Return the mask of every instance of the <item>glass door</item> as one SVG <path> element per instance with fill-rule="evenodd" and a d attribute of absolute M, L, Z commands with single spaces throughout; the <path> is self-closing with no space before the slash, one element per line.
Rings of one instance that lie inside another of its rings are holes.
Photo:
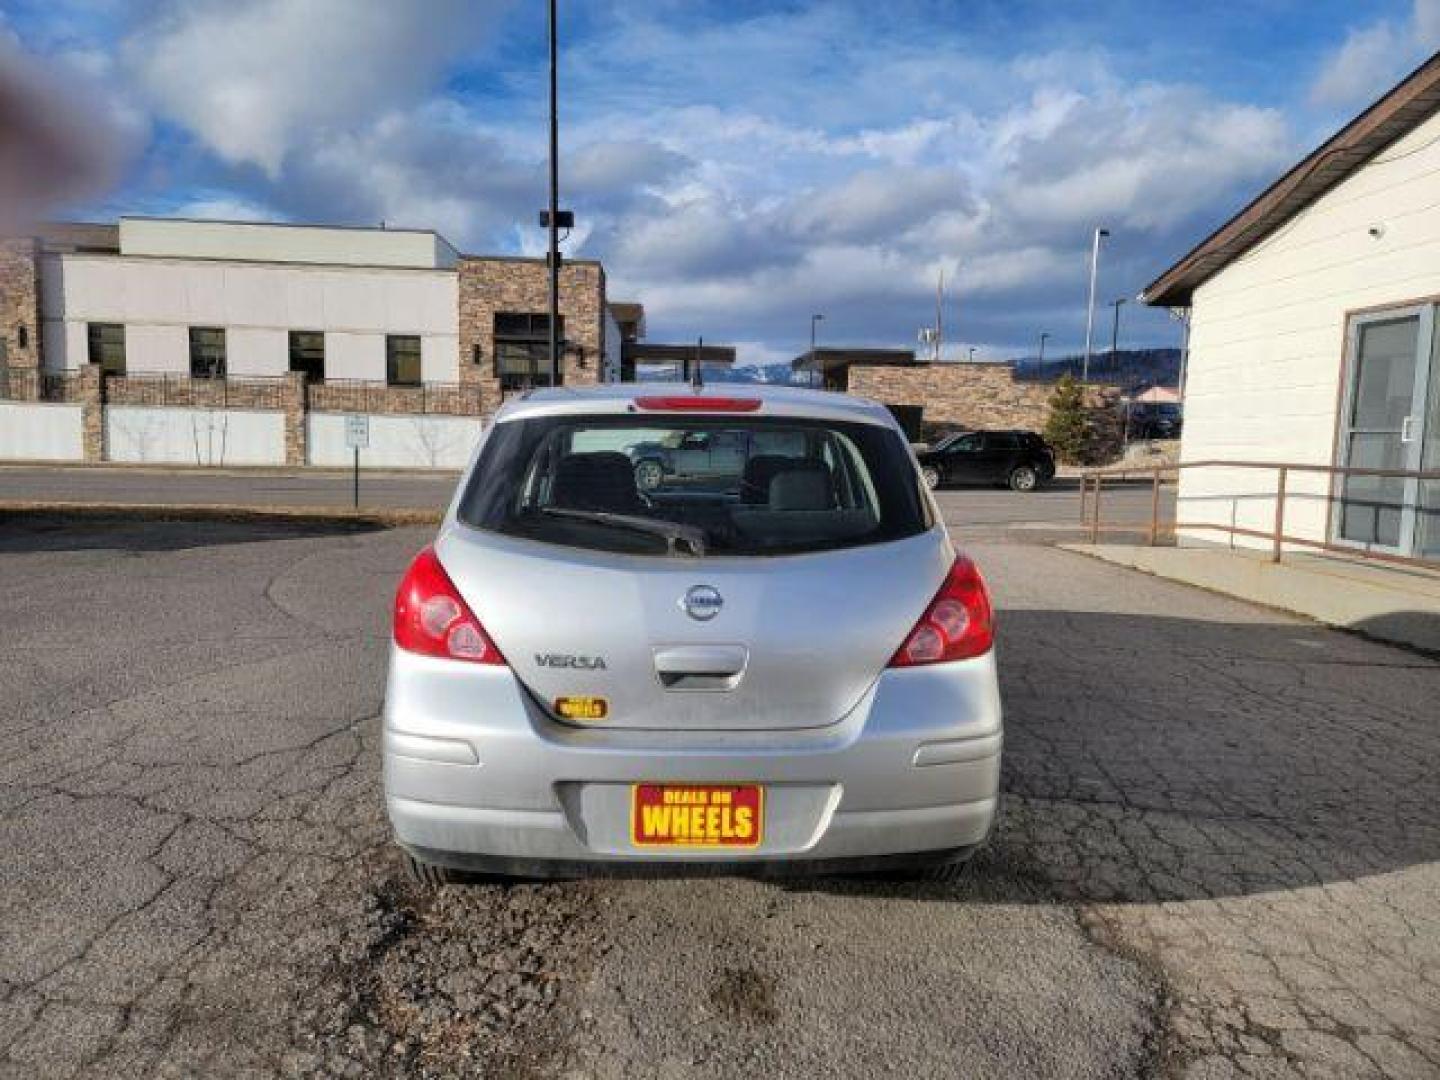
<path fill-rule="evenodd" d="M 1440 471 L 1440 335 L 1432 332 L 1432 342 L 1430 351 L 1427 402 L 1418 439 L 1420 446 L 1420 468 L 1425 471 Z M 1421 557 L 1440 560 L 1440 480 L 1419 481 L 1419 493 L 1415 513 L 1416 517 L 1414 554 Z"/>
<path fill-rule="evenodd" d="M 1343 465 L 1412 470 L 1420 468 L 1426 397 L 1433 343 L 1433 307 L 1425 306 L 1358 318 L 1352 324 L 1349 346 L 1352 362 L 1343 415 L 1341 455 Z M 1359 475 L 1342 478 L 1336 534 L 1339 541 L 1400 554 L 1411 554 L 1415 547 L 1419 486 L 1416 480 Z"/>

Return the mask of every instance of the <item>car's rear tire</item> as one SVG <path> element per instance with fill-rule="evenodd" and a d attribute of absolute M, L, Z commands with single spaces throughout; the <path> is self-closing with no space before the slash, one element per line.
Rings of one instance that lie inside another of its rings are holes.
<path fill-rule="evenodd" d="M 931 466 L 926 466 L 921 469 L 922 479 L 928 490 L 937 490 L 940 485 L 940 475 L 937 469 Z"/>
<path fill-rule="evenodd" d="M 634 468 L 636 485 L 642 492 L 655 490 L 663 483 L 664 471 L 661 462 L 653 459 L 646 459 L 637 463 Z"/>
<path fill-rule="evenodd" d="M 969 874 L 970 858 L 965 858 L 957 861 L 944 863 L 920 869 L 912 874 L 912 880 L 925 883 L 942 884 L 957 884 Z"/>
<path fill-rule="evenodd" d="M 469 878 L 461 871 L 420 860 L 407 852 L 403 855 L 407 877 L 413 883 L 425 889 L 435 889 L 447 885 L 461 883 Z"/>
<path fill-rule="evenodd" d="M 1008 485 L 1013 491 L 1024 492 L 1034 491 L 1039 485 L 1039 474 L 1033 467 L 1026 465 L 1021 465 L 1012 470 L 1008 478 Z"/>

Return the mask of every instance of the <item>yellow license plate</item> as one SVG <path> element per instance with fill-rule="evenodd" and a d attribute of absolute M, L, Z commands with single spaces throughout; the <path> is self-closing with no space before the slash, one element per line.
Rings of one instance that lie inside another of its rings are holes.
<path fill-rule="evenodd" d="M 644 783 L 632 785 L 631 804 L 631 839 L 635 847 L 732 848 L 754 848 L 762 842 L 765 792 L 760 784 L 707 784 L 695 785 Z"/>

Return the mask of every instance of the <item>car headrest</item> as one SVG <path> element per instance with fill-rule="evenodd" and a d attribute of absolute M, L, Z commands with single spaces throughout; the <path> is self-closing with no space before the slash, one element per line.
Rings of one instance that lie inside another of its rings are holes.
<path fill-rule="evenodd" d="M 625 454 L 612 451 L 570 453 L 562 458 L 557 467 L 552 487 L 551 504 L 557 507 L 633 514 L 644 508 L 638 493 L 632 464 Z"/>
<path fill-rule="evenodd" d="M 763 504 L 768 500 L 771 480 L 780 472 L 796 464 L 798 459 L 782 455 L 762 454 L 748 458 L 743 472 L 740 487 L 740 501 L 744 504 Z"/>
<path fill-rule="evenodd" d="M 773 476 L 770 482 L 769 495 L 769 509 L 774 510 L 799 511 L 829 510 L 834 507 L 833 487 L 829 468 L 822 462 L 811 461 L 797 463 Z"/>

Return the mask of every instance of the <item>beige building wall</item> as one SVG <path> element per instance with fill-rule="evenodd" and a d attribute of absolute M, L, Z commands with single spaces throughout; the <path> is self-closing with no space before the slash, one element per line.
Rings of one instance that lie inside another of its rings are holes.
<path fill-rule="evenodd" d="M 445 239 L 429 230 L 357 228 L 273 223 L 122 217 L 118 226 L 120 252 L 127 255 L 340 265 L 367 267 L 454 268 L 458 255 Z"/>
<path fill-rule="evenodd" d="M 55 254 L 42 256 L 42 309 L 48 334 L 45 367 L 72 370 L 88 362 L 86 328 L 91 321 L 124 324 L 128 372 L 189 374 L 189 327 L 202 326 L 226 328 L 227 368 L 232 375 L 282 375 L 289 367 L 289 330 L 325 331 L 327 379 L 385 380 L 385 335 L 417 335 L 421 338 L 424 379 L 437 382 L 459 382 L 457 340 L 457 276 L 454 270 L 319 266 L 290 263 L 261 264 L 105 254 Z"/>
<path fill-rule="evenodd" d="M 1348 312 L 1440 296 L 1440 118 L 1423 124 L 1194 292 L 1182 461 L 1214 459 L 1334 463 Z M 1274 526 L 1274 473 L 1207 469 L 1182 472 L 1180 520 L 1231 524 L 1267 531 Z M 1326 539 L 1329 480 L 1318 476 L 1295 476 L 1287 500 L 1287 532 L 1318 540 Z M 1194 529 L 1185 538 L 1224 542 L 1223 533 Z M 1262 545 L 1267 541 L 1236 539 L 1236 544 Z"/>

